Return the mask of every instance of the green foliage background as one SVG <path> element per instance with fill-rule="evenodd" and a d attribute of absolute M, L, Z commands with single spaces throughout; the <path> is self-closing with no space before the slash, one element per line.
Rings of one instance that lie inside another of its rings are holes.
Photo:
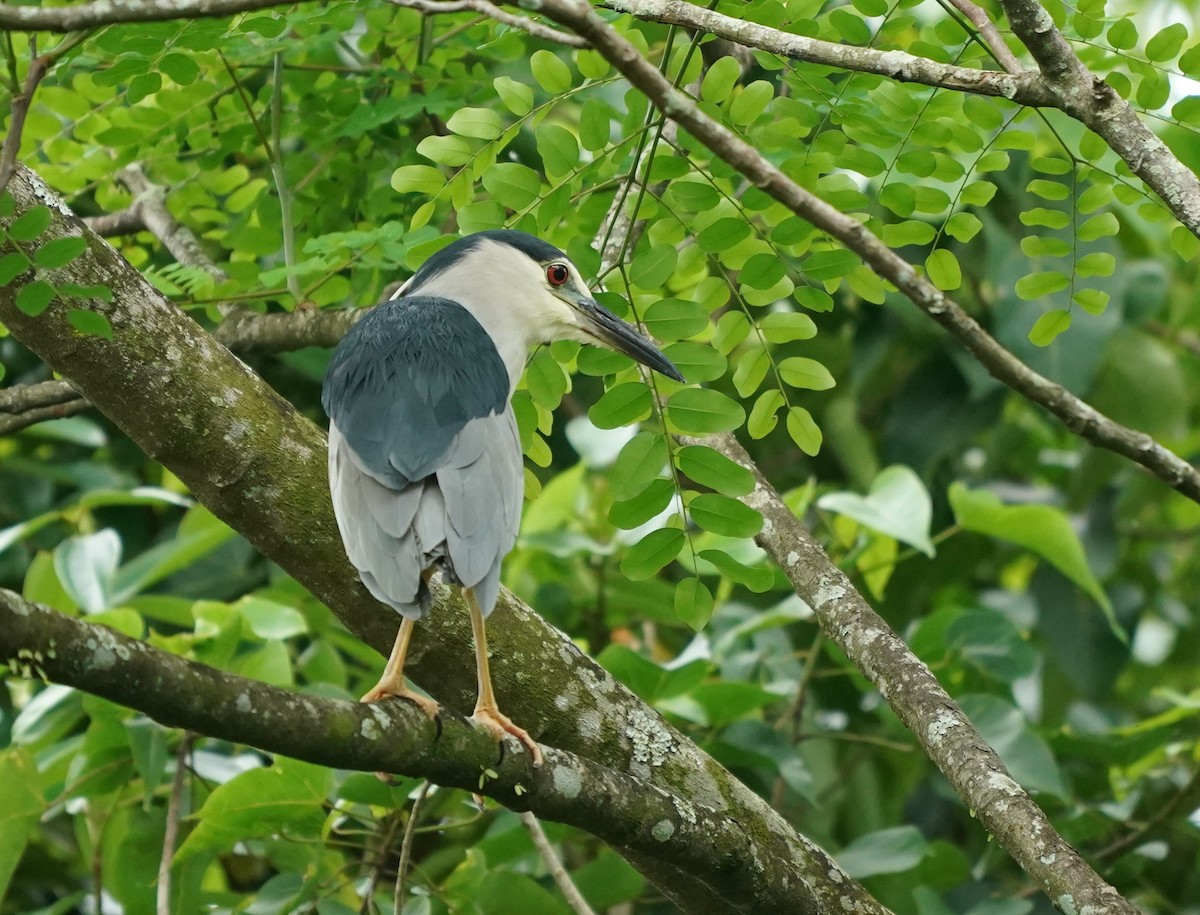
<path fill-rule="evenodd" d="M 120 252 L 200 321 L 215 327 L 227 302 L 263 311 L 367 306 L 456 234 L 509 225 L 560 244 L 589 277 L 601 268 L 593 245 L 616 198 L 646 226 L 602 280 L 607 305 L 643 322 L 690 381 L 645 380 L 623 357 L 562 343 L 538 351 L 515 398 L 529 470 L 523 533 L 504 582 L 752 786 L 899 913 L 1016 915 L 1048 909 L 957 800 L 883 702 L 818 631 L 811 613 L 753 543 L 763 519 L 739 502 L 754 480 L 710 448 L 675 438 L 735 430 L 765 473 L 957 699 L 1063 833 L 1146 911 L 1189 911 L 1196 898 L 1197 622 L 1199 507 L 1114 456 L 1093 450 L 986 374 L 855 257 L 660 120 L 594 51 L 569 51 L 476 16 L 432 17 L 387 5 L 336 3 L 211 20 L 102 28 L 63 58 L 35 96 L 20 154 L 84 216 L 119 210 L 131 202 L 113 174 L 137 161 L 229 278 L 177 264 L 148 232 L 113 240 Z M 867 225 L 966 306 L 1013 352 L 1113 417 L 1150 433 L 1185 457 L 1198 451 L 1195 240 L 1097 138 L 1058 113 L 755 53 L 747 67 L 684 30 L 615 20 L 673 81 L 795 179 Z M 355 697 L 374 681 L 381 661 L 96 414 L 40 424 L 0 441 L 0 584 L 211 665 L 322 695 Z M 98 698 L 14 678 L 0 694 L 0 911 L 66 912 L 95 904 L 99 876 L 109 911 L 151 912 L 179 735 Z M 185 775 L 191 830 L 175 861 L 175 911 L 357 912 L 376 867 L 391 868 L 415 783 L 386 787 L 367 774 L 334 772 L 200 739 Z M 407 912 L 566 912 L 517 818 L 502 811 L 477 812 L 460 792 L 432 791 L 420 812 Z M 1085 61 L 1123 94 L 1185 161 L 1195 162 L 1200 45 L 1188 44 L 1191 17 L 1155 32 L 1150 16 L 1096 1 L 1049 7 Z M 715 8 L 805 35 L 973 66 L 993 66 L 951 7 L 925 3 L 768 1 Z M 671 910 L 626 862 L 581 833 L 550 827 L 572 875 L 594 908 L 650 913 Z M 325 350 L 255 358 L 254 367 L 316 420 Z M 48 371 L 9 338 L 0 347 L 8 383 L 43 380 Z M 26 36 L 2 37 L 14 81 L 30 63 Z M 391 911 L 389 871 L 371 911 Z M 44 251 L 42 267 L 73 253 Z"/>

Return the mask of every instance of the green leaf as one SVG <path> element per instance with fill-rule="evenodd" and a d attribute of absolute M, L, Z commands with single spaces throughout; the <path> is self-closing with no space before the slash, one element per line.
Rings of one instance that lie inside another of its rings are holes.
<path fill-rule="evenodd" d="M 762 384 L 771 365 L 771 355 L 766 349 L 759 347 L 751 347 L 744 351 L 737 360 L 737 364 L 732 380 L 739 396 L 744 399 L 752 395 Z"/>
<path fill-rule="evenodd" d="M 688 504 L 688 511 L 692 520 L 701 528 L 715 534 L 732 537 L 752 537 L 758 534 L 762 527 L 763 519 L 759 512 L 734 499 L 718 493 L 706 493 L 697 496 Z"/>
<path fill-rule="evenodd" d="M 530 61 L 532 74 L 543 90 L 552 95 L 558 95 L 571 88 L 573 81 L 571 71 L 567 64 L 550 51 L 542 49 L 534 52 Z"/>
<path fill-rule="evenodd" d="M 28 750 L 13 747 L 0 752 L 0 837 L 0 898 L 4 898 L 10 882 L 24 851 L 29 838 L 34 833 L 45 808 L 41 783 L 34 758 Z"/>
<path fill-rule="evenodd" d="M 918 865 L 930 848 L 919 829 L 913 826 L 900 826 L 867 834 L 856 839 L 834 856 L 841 868 L 851 877 L 859 880 L 882 874 L 891 874 L 909 871 Z"/>
<path fill-rule="evenodd" d="M 700 445 L 689 445 L 678 450 L 675 457 L 679 470 L 694 482 L 728 496 L 741 496 L 750 493 L 754 487 L 754 475 L 748 470 L 711 447 Z"/>
<path fill-rule="evenodd" d="M 579 148 L 574 134 L 558 124 L 545 123 L 538 127 L 536 133 L 537 149 L 542 158 L 547 176 L 553 179 L 566 176 L 579 162 Z"/>
<path fill-rule="evenodd" d="M 679 340 L 696 335 L 709 326 L 709 314 L 699 303 L 682 299 L 669 298 L 659 300 L 651 304 L 643 313 L 643 321 L 651 334 L 659 340 Z"/>
<path fill-rule="evenodd" d="M 438 164 L 454 167 L 458 167 L 466 164 L 471 161 L 474 156 L 474 148 L 470 141 L 458 136 L 445 136 L 434 135 L 423 138 L 417 145 L 417 153 Z"/>
<path fill-rule="evenodd" d="M 73 328 L 82 334 L 111 340 L 113 336 L 112 326 L 105 315 L 93 311 L 80 309 L 72 309 L 67 312 L 67 319 Z"/>
<path fill-rule="evenodd" d="M 1077 232 L 1077 238 L 1082 241 L 1093 241 L 1102 237 L 1116 235 L 1120 228 L 1120 223 L 1115 214 L 1108 212 L 1097 215 L 1085 221 L 1079 228 Z"/>
<path fill-rule="evenodd" d="M 621 572 L 630 580 L 637 581 L 650 578 L 676 558 L 685 543 L 684 532 L 676 528 L 663 528 L 649 533 L 638 542 L 628 549 L 620 563 Z"/>
<path fill-rule="evenodd" d="M 663 352 L 690 383 L 699 383 L 716 380 L 724 375 L 727 367 L 727 361 L 721 353 L 706 344 L 685 341 L 670 344 L 664 347 Z"/>
<path fill-rule="evenodd" d="M 500 163 L 491 166 L 483 173 L 482 182 L 486 190 L 502 205 L 514 210 L 524 209 L 538 199 L 541 191 L 541 179 L 536 172 L 524 165 L 517 163 Z"/>
<path fill-rule="evenodd" d="M 700 631 L 711 617 L 714 609 L 714 599 L 710 589 L 698 578 L 690 577 L 682 580 L 676 586 L 674 597 L 674 614 L 695 631 Z"/>
<path fill-rule="evenodd" d="M 736 58 L 732 56 L 724 56 L 719 58 L 708 68 L 701 85 L 701 98 L 706 102 L 713 104 L 720 104 L 728 98 L 735 84 L 741 76 L 741 66 Z"/>
<path fill-rule="evenodd" d="M 669 457 L 666 439 L 661 433 L 644 429 L 625 444 L 609 472 L 610 491 L 615 501 L 631 500 L 645 489 L 661 474 L 667 463 Z"/>
<path fill-rule="evenodd" d="M 1072 318 L 1070 311 L 1063 309 L 1054 309 L 1043 314 L 1037 319 L 1029 333 L 1029 340 L 1037 346 L 1049 346 L 1057 336 L 1065 331 L 1071 326 Z"/>
<path fill-rule="evenodd" d="M 676 267 L 678 255 L 674 246 L 667 244 L 659 244 L 651 247 L 636 256 L 629 268 L 630 278 L 634 284 L 643 289 L 651 290 L 659 288 L 670 278 Z"/>
<path fill-rule="evenodd" d="M 933 251 L 926 260 L 926 269 L 929 280 L 941 291 L 951 291 L 959 288 L 962 283 L 962 271 L 958 261 L 954 254 L 945 248 L 940 248 Z"/>
<path fill-rule="evenodd" d="M 435 195 L 444 187 L 446 180 L 442 172 L 433 166 L 419 165 L 407 165 L 397 168 L 393 173 L 391 179 L 391 186 L 398 193 L 419 193 L 429 195 Z"/>
<path fill-rule="evenodd" d="M 624 500 L 614 502 L 608 512 L 608 520 L 617 527 L 626 530 L 631 530 L 645 524 L 666 510 L 676 492 L 673 481 L 662 478 L 653 479 L 643 490 L 636 495 Z"/>
<path fill-rule="evenodd" d="M 272 766 L 242 773 L 216 788 L 196 815 L 198 825 L 177 852 L 174 860 L 178 863 L 206 850 L 224 850 L 232 847 L 236 842 L 286 832 L 295 839 L 319 836 L 325 817 L 322 805 L 329 791 L 332 779 L 332 769 L 277 756 Z"/>
<path fill-rule="evenodd" d="M 0 256 L 0 286 L 6 286 L 23 273 L 31 266 L 31 261 L 26 255 L 20 252 L 11 252 Z"/>
<path fill-rule="evenodd" d="M 529 113 L 533 107 L 534 95 L 531 87 L 506 76 L 501 76 L 493 80 L 493 85 L 502 103 L 514 114 L 520 117 Z"/>
<path fill-rule="evenodd" d="M 1151 61 L 1160 62 L 1172 60 L 1178 55 L 1188 35 L 1187 27 L 1181 23 L 1174 23 L 1162 29 L 1149 40 L 1145 47 L 1146 57 Z"/>
<path fill-rule="evenodd" d="M 729 117 L 734 124 L 742 126 L 748 125 L 757 119 L 765 110 L 767 105 L 774 96 L 774 88 L 770 82 L 763 80 L 759 80 L 750 83 L 735 94 L 729 108 Z"/>
<path fill-rule="evenodd" d="M 814 457 L 819 452 L 823 439 L 821 431 L 809 411 L 797 406 L 793 406 L 788 409 L 786 424 L 789 434 L 798 447 L 805 453 Z"/>
<path fill-rule="evenodd" d="M 455 111 L 446 122 L 446 126 L 454 133 L 466 137 L 488 140 L 497 139 L 502 133 L 504 128 L 498 113 L 491 109 L 486 108 L 464 107 Z"/>
<path fill-rule="evenodd" d="M 172 81 L 181 86 L 191 85 L 200 75 L 200 67 L 190 56 L 179 53 L 168 53 L 159 60 L 158 66 Z"/>
<path fill-rule="evenodd" d="M 1113 254 L 1105 252 L 1092 252 L 1078 259 L 1075 266 L 1076 275 L 1080 278 L 1088 278 L 1094 276 L 1109 276 L 1114 273 L 1116 266 L 1116 260 Z"/>
<path fill-rule="evenodd" d="M 1067 275 L 1059 271 L 1041 271 L 1023 276 L 1016 283 L 1014 288 L 1017 295 L 1026 300 L 1034 300 L 1058 292 L 1068 287 L 1070 281 Z"/>
<path fill-rule="evenodd" d="M 53 269 L 65 266 L 73 261 L 87 249 L 87 241 L 80 237 L 65 237 L 48 241 L 34 252 L 34 261 L 38 267 L 46 269 Z"/>
<path fill-rule="evenodd" d="M 17 242 L 31 242 L 41 235 L 49 226 L 52 218 L 50 209 L 46 206 L 42 205 L 33 208 L 21 215 L 9 225 L 7 232 L 10 239 Z"/>
<path fill-rule="evenodd" d="M 516 912 L 525 915 L 571 915 L 571 909 L 561 900 L 530 877 L 516 872 L 504 870 L 489 870 L 479 886 L 476 905 L 471 907 L 481 915 L 511 915 Z"/>
<path fill-rule="evenodd" d="M 745 419 L 745 412 L 740 404 L 718 391 L 702 388 L 686 388 L 673 394 L 667 404 L 666 412 L 669 422 L 679 431 L 686 434 L 703 434 L 731 431 L 741 426 Z"/>
<path fill-rule="evenodd" d="M 770 388 L 759 395 L 751 411 L 747 424 L 747 430 L 752 438 L 760 439 L 772 432 L 778 423 L 778 411 L 786 402 L 782 392 L 776 388 Z"/>
<path fill-rule="evenodd" d="M 650 413 L 652 404 L 652 393 L 648 385 L 641 381 L 632 381 L 618 384 L 608 390 L 588 411 L 588 415 L 593 424 L 602 429 L 610 429 L 636 422 L 647 417 Z"/>
<path fill-rule="evenodd" d="M 740 562 L 722 550 L 710 549 L 699 552 L 699 558 L 711 564 L 720 574 L 734 582 L 745 586 L 756 594 L 770 590 L 775 581 L 775 572 L 765 565 L 750 566 Z"/>
<path fill-rule="evenodd" d="M 922 481 L 911 468 L 901 465 L 893 465 L 881 471 L 872 482 L 865 497 L 849 491 L 827 493 L 816 502 L 819 508 L 849 517 L 869 528 L 906 543 L 931 557 L 935 555 L 935 549 L 930 537 L 932 510 L 931 499 Z"/>
<path fill-rule="evenodd" d="M 786 383 L 794 387 L 810 390 L 820 391 L 829 389 L 835 386 L 836 382 L 831 374 L 825 366 L 813 359 L 802 357 L 790 357 L 781 361 L 778 367 L 780 374 Z"/>
<path fill-rule="evenodd" d="M 724 217 L 717 220 L 700 231 L 696 237 L 697 243 L 702 250 L 712 253 L 721 253 L 733 247 L 750 236 L 754 230 L 744 219 L 733 217 Z"/>
<path fill-rule="evenodd" d="M 595 98 L 586 100 L 580 110 L 579 123 L 579 134 L 580 142 L 584 149 L 594 152 L 604 149 L 610 141 L 612 133 L 611 109 L 607 104 Z"/>
<path fill-rule="evenodd" d="M 261 597 L 247 595 L 233 605 L 241 614 L 248 628 L 256 637 L 266 640 L 282 640 L 307 633 L 308 627 L 306 619 L 296 608 L 278 603 Z"/>
<path fill-rule="evenodd" d="M 757 323 L 765 339 L 769 342 L 778 344 L 810 339 L 817 335 L 817 327 L 809 316 L 796 312 L 770 312 Z"/>
<path fill-rule="evenodd" d="M 992 493 L 979 490 L 973 492 L 960 483 L 953 483 L 949 489 L 949 500 L 957 521 L 964 529 L 1007 541 L 1029 550 L 1047 561 L 1094 599 L 1103 610 L 1114 633 L 1124 642 L 1128 639 L 1116 621 L 1111 603 L 1089 567 L 1085 552 L 1069 520 L 1062 511 L 1048 506 L 1036 505 L 1006 506 Z"/>

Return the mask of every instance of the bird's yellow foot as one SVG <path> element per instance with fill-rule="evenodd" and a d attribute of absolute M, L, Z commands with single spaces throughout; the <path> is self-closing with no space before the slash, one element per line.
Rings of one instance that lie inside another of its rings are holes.
<path fill-rule="evenodd" d="M 540 767 L 543 762 L 542 754 L 539 746 L 525 730 L 516 725 L 496 708 L 483 708 L 477 707 L 470 718 L 492 734 L 497 741 L 501 741 L 506 734 L 513 736 L 525 746 L 531 755 L 533 766 Z"/>
<path fill-rule="evenodd" d="M 439 704 L 431 698 L 420 695 L 406 686 L 387 683 L 381 680 L 377 685 L 363 695 L 360 701 L 367 703 L 376 702 L 386 698 L 399 698 L 412 702 L 428 717 L 437 724 L 439 737 L 441 732 L 440 709 Z"/>

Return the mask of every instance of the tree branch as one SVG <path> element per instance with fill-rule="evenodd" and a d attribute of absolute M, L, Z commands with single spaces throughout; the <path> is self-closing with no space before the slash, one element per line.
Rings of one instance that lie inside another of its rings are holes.
<path fill-rule="evenodd" d="M 973 24 L 996 59 L 1007 72 L 1014 74 L 1021 73 L 1024 69 L 1016 57 L 1005 43 L 1002 35 L 985 10 L 969 0 L 949 0 L 949 2 Z"/>
<path fill-rule="evenodd" d="M 1044 813 L 1010 775 L 1003 762 L 930 671 L 829 558 L 731 434 L 694 440 L 717 450 L 755 475 L 755 490 L 741 501 L 763 514 L 762 533 L 755 539 L 792 583 L 796 593 L 812 607 L 824 631 L 874 685 L 986 829 L 1062 911 L 1088 911 L 1137 915 L 1137 909 L 1124 899 L 1058 833 Z"/>
<path fill-rule="evenodd" d="M 0 319 L 15 337 L 64 374 L 151 457 L 171 469 L 200 501 L 331 608 L 353 633 L 386 655 L 395 635 L 396 616 L 369 596 L 346 559 L 330 506 L 326 478 L 326 442 L 323 433 L 152 287 L 102 240 L 90 233 L 33 173 L 18 165 L 10 188 L 17 206 L 3 224 L 36 206 L 49 205 L 52 219 L 43 239 L 82 235 L 89 249 L 70 265 L 42 274 L 55 285 L 102 282 L 113 291 L 113 300 L 57 300 L 35 318 L 15 307 L 15 298 L 29 274 L 0 289 Z M 819 848 L 795 831 L 770 807 L 510 593 L 504 592 L 489 625 L 493 679 L 502 704 L 521 710 L 521 723 L 541 742 L 631 776 L 742 824 L 748 840 L 723 869 L 707 876 L 712 902 L 698 910 L 717 913 L 758 906 L 764 911 L 879 913 L 885 911 Z M 470 628 L 457 590 L 435 582 L 436 611 L 418 627 L 406 670 L 449 709 L 469 711 L 475 694 Z M 86 307 L 107 318 L 112 338 L 79 334 L 66 319 L 68 309 Z M 743 855 L 756 856 L 778 871 L 749 890 L 738 875 L 752 872 Z M 659 862 L 649 846 L 629 855 Z M 361 759 L 367 770 L 385 766 L 380 759 Z M 787 904 L 776 895 L 786 887 Z"/>
<path fill-rule="evenodd" d="M 1039 107 L 1055 105 L 1055 98 L 1037 73 L 1030 71 L 1011 73 L 950 65 L 898 51 L 885 51 L 818 40 L 740 19 L 680 0 L 604 0 L 605 7 L 643 20 L 683 26 L 716 35 L 734 42 L 796 60 L 847 70 L 876 74 L 895 80 L 1009 99 L 1019 104 Z"/>
<path fill-rule="evenodd" d="M 659 71 L 582 0 L 523 0 L 524 4 L 582 35 L 663 113 L 678 122 L 709 149 L 752 181 L 755 185 L 859 255 L 881 277 L 890 281 L 934 321 L 942 325 L 991 375 L 1060 419 L 1069 430 L 1090 442 L 1134 460 L 1188 498 L 1200 502 L 1200 471 L 1146 434 L 1113 421 L 1057 383 L 1037 373 L 1001 345 L 958 305 L 854 218 L 833 207 L 791 179 L 732 131 L 706 115 L 692 99 L 672 86 Z"/>
<path fill-rule="evenodd" d="M 1133 172 L 1153 190 L 1178 220 L 1200 238 L 1200 179 L 1172 153 L 1168 147 L 1143 124 L 1132 107 L 1103 80 L 1089 71 L 1054 24 L 1049 14 L 1037 0 L 999 0 L 1014 32 L 1030 51 L 1049 87 L 1057 98 L 1056 106 L 1099 135 Z"/>
<path fill-rule="evenodd" d="M 561 31 L 537 22 L 526 17 L 515 15 L 504 10 L 487 0 L 386 0 L 393 5 L 412 9 L 431 14 L 445 14 L 468 11 L 473 11 L 510 27 L 526 32 L 534 37 L 574 48 L 589 48 L 588 43 L 577 35 Z"/>
<path fill-rule="evenodd" d="M 70 6 L 54 7 L 0 4 L 0 29 L 12 31 L 36 31 L 65 32 L 120 23 L 144 22 L 226 16 L 279 6 L 295 6 L 297 0 L 123 0 L 119 4 L 106 0 L 93 0 L 89 2 Z"/>
<path fill-rule="evenodd" d="M 407 702 L 363 703 L 308 696 L 230 674 L 173 655 L 109 629 L 61 614 L 0 588 L 0 655 L 19 676 L 43 678 L 77 688 L 140 711 L 163 724 L 335 768 L 392 772 L 486 794 L 510 808 L 576 826 L 619 848 L 628 848 L 684 868 L 772 911 L 798 911 L 775 862 L 749 854 L 753 841 L 727 813 L 673 795 L 640 779 L 567 752 L 548 748 L 542 768 L 532 768 L 526 754 L 510 751 L 499 754 L 491 736 L 461 717 L 444 715 L 441 736 L 422 711 Z"/>

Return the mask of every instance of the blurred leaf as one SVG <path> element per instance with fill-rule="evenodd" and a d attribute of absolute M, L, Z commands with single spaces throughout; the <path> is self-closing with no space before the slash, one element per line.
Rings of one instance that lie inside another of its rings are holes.
<path fill-rule="evenodd" d="M 20 748 L 10 748 L 0 752 L 0 900 L 4 897 L 10 881 L 24 851 L 31 832 L 36 828 L 45 807 L 40 780 L 35 761 L 29 752 Z"/>
<path fill-rule="evenodd" d="M 935 555 L 935 549 L 930 538 L 932 511 L 931 499 L 922 481 L 910 468 L 902 465 L 894 465 L 881 471 L 872 482 L 866 497 L 849 492 L 835 492 L 824 495 L 816 502 L 819 508 L 847 516 L 872 529 L 888 535 L 912 546 L 931 557 Z"/>
<path fill-rule="evenodd" d="M 121 542 L 116 530 L 106 529 L 94 534 L 72 537 L 60 544 L 54 552 L 54 567 L 60 581 L 78 605 L 88 613 L 96 613 L 110 606 L 114 589 L 114 579 L 121 553 Z"/>
<path fill-rule="evenodd" d="M 919 830 L 912 826 L 903 826 L 876 831 L 857 838 L 834 856 L 837 862 L 848 875 L 859 880 L 877 875 L 900 873 L 910 870 L 917 866 L 928 850 L 929 846 Z"/>

